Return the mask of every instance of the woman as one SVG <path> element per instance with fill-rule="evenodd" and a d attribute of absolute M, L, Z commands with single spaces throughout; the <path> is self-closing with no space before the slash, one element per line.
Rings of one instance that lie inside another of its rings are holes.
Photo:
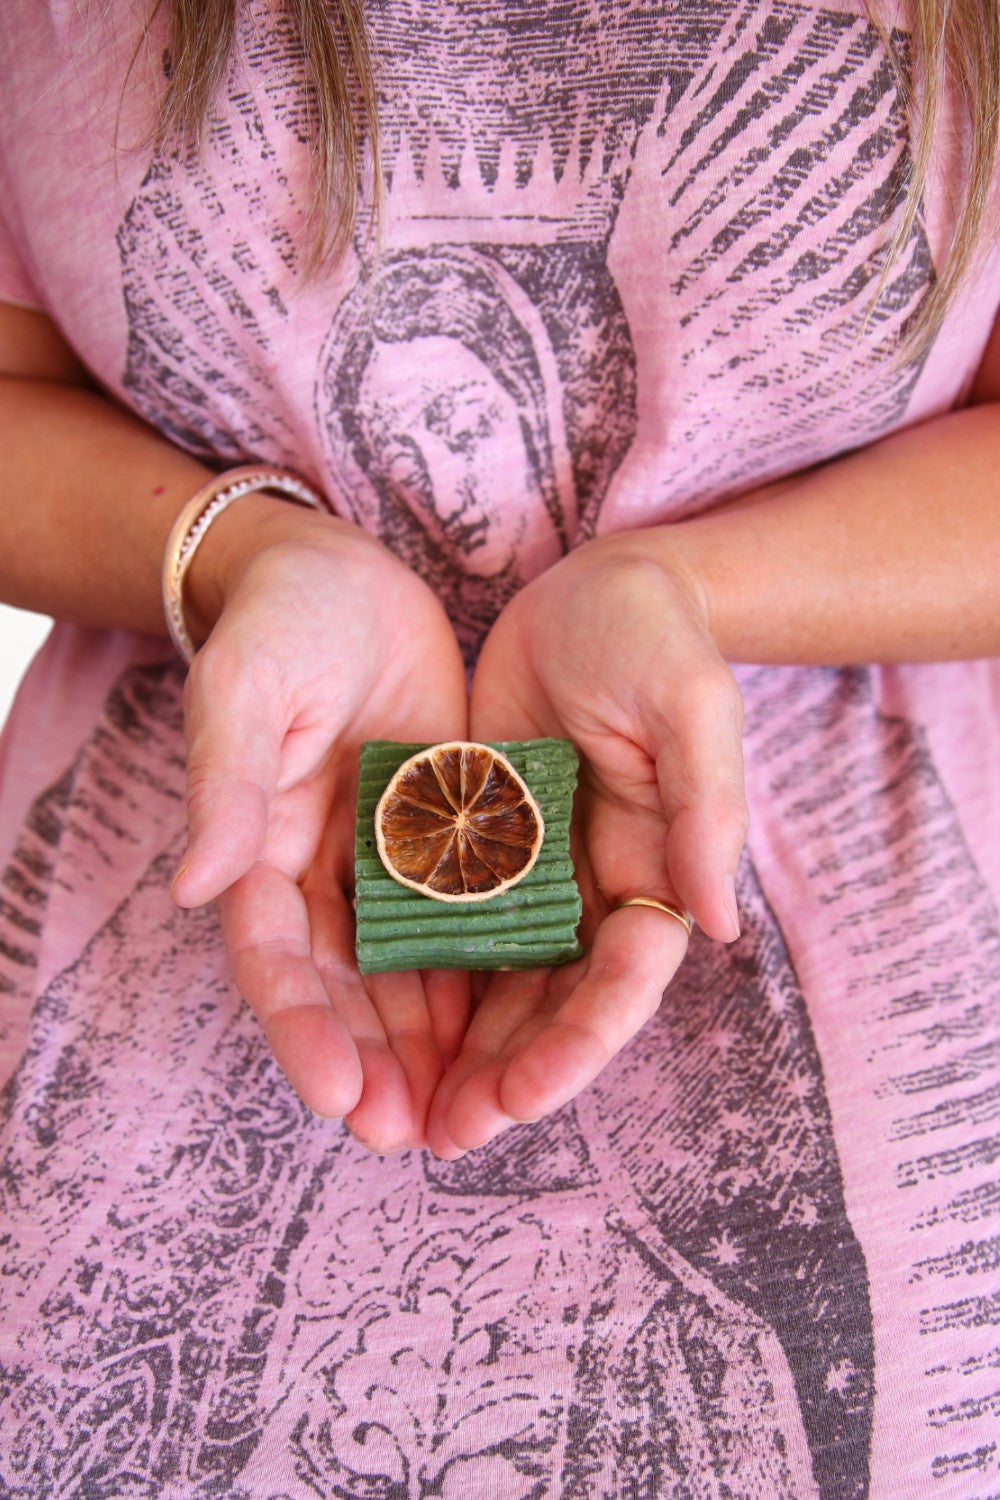
<path fill-rule="evenodd" d="M 910 133 L 904 88 L 912 23 L 928 57 L 925 10 L 884 36 L 859 7 L 519 6 L 391 4 L 340 16 L 353 79 L 379 118 L 380 212 L 368 177 L 329 255 L 311 203 L 310 98 L 296 26 L 266 0 L 240 11 L 230 45 L 219 14 L 15 7 L 0 22 L 4 422 L 6 595 L 63 619 L 21 693 L 3 744 L 5 1035 L 2 1483 L 11 1494 L 491 1495 L 518 1475 L 526 1494 L 982 1495 L 997 1487 L 993 1121 L 999 997 L 995 479 L 999 274 L 986 230 L 971 261 L 948 253 L 955 179 L 988 214 L 996 143 L 959 128 L 962 92 L 921 93 L 930 157 Z M 570 737 L 583 756 L 577 855 L 587 957 L 563 969 L 471 983 L 459 973 L 357 975 L 350 909 L 352 797 L 360 741 Z M 308 480 L 329 514 L 254 487 L 215 513 L 171 602 L 173 630 L 201 644 L 188 675 L 162 639 L 160 568 L 177 518 L 218 469 L 238 462 Z M 447 543 L 468 587 L 506 572 L 521 583 L 489 626 L 468 692 L 453 623 L 381 517 L 403 490 L 428 557 Z M 378 331 L 378 275 L 393 264 L 451 305 L 432 327 Z M 506 554 L 477 572 L 478 533 L 445 526 L 488 475 Z M 979 57 L 982 98 L 996 97 L 995 15 L 958 11 L 955 56 Z M 486 350 L 526 348 L 501 308 L 516 308 L 541 380 L 518 383 Z M 208 85 L 200 152 L 175 110 L 192 75 Z M 432 482 L 400 481 L 394 444 L 406 439 Z M 332 99 L 330 50 L 308 31 L 311 66 Z M 474 388 L 480 466 L 454 402 Z M 351 130 L 325 157 L 349 176 Z M 219 74 L 189 46 L 219 37 Z M 602 448 L 593 413 L 623 409 Z"/>

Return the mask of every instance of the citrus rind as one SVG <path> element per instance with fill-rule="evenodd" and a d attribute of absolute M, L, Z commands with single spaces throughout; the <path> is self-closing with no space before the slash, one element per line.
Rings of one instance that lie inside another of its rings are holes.
<path fill-rule="evenodd" d="M 374 820 L 377 850 L 384 867 L 394 880 L 436 901 L 465 904 L 493 899 L 524 879 L 536 862 L 544 839 L 544 822 L 540 807 L 518 771 L 504 754 L 490 745 L 470 741 L 449 741 L 429 747 L 408 758 L 397 768 L 377 803 Z"/>

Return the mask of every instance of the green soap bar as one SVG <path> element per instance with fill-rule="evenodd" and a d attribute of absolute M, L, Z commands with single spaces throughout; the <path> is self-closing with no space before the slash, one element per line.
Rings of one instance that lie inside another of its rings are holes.
<path fill-rule="evenodd" d="M 429 746 L 388 741 L 368 741 L 361 748 L 355 848 L 357 960 L 361 973 L 422 968 L 515 969 L 561 964 L 582 955 L 576 932 L 583 911 L 569 850 L 570 820 L 578 767 L 577 752 L 568 740 L 544 739 L 491 745 L 505 755 L 525 781 L 540 808 L 546 830 L 536 863 L 521 881 L 488 900 L 467 903 L 441 902 L 399 883 L 388 873 L 377 852 L 374 821 L 375 809 L 385 787 L 402 762 Z"/>

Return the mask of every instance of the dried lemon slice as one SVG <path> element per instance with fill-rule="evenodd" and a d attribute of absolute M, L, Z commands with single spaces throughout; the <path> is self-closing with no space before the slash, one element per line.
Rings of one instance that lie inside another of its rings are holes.
<path fill-rule="evenodd" d="M 387 871 L 396 881 L 441 902 L 474 902 L 494 897 L 520 881 L 534 865 L 543 842 L 544 826 L 541 810 L 519 773 L 504 755 L 486 744 L 460 741 L 437 744 L 410 757 L 398 767 L 378 802 L 374 816 L 377 849 Z"/>

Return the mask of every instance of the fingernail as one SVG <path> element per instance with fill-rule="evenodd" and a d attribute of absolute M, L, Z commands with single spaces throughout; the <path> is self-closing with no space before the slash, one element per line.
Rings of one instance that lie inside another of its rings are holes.
<path fill-rule="evenodd" d="M 188 864 L 185 862 L 180 865 L 175 873 L 171 882 L 170 889 L 171 898 L 173 897 L 176 886 L 188 869 Z"/>
<path fill-rule="evenodd" d="M 448 1146 L 440 1145 L 432 1148 L 433 1154 L 441 1160 L 447 1162 L 455 1162 L 459 1160 L 467 1154 L 467 1149 L 458 1147 L 453 1143 Z"/>
<path fill-rule="evenodd" d="M 725 906 L 731 922 L 731 940 L 738 938 L 741 932 L 741 927 L 735 890 L 735 881 L 733 876 L 727 876 L 723 885 L 723 897 Z"/>

